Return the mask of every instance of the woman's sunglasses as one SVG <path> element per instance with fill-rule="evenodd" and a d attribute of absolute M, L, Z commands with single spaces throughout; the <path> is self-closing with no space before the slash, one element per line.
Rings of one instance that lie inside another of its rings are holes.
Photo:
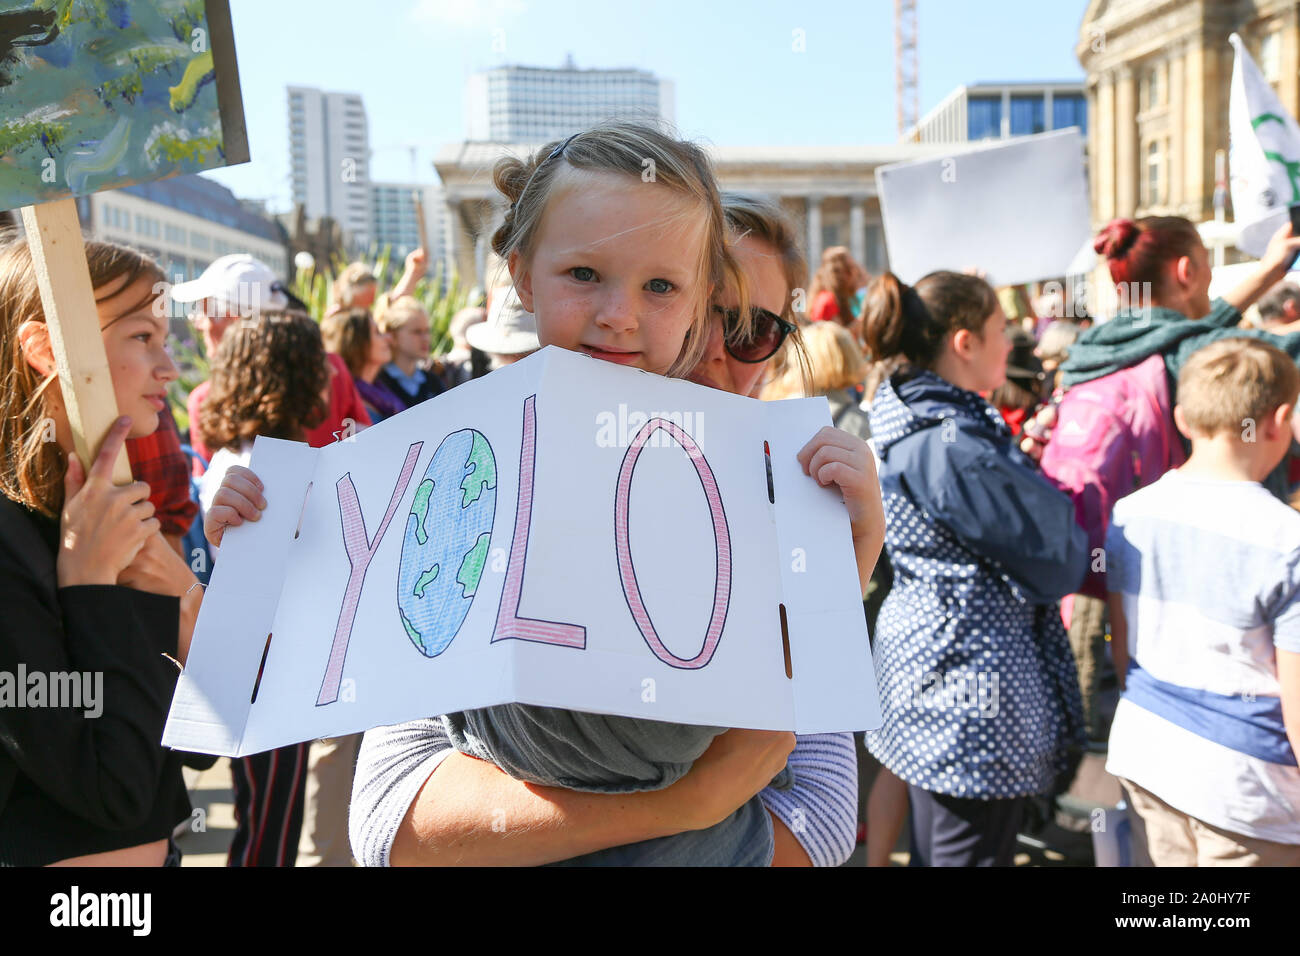
<path fill-rule="evenodd" d="M 759 363 L 771 358 L 781 347 L 786 337 L 797 327 L 767 310 L 756 307 L 751 308 L 751 326 L 748 336 L 740 329 L 740 313 L 738 309 L 726 309 L 714 304 L 712 310 L 724 318 L 724 344 L 728 353 L 738 361 L 749 363 Z"/>

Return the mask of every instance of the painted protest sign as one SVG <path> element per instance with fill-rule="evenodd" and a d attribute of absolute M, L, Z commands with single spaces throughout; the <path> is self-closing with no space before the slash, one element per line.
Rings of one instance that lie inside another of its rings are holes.
<path fill-rule="evenodd" d="M 77 453 L 87 469 L 117 413 L 74 196 L 249 160 L 228 0 L 0 0 L 0 210 L 20 207 Z M 118 485 L 132 480 L 125 448 L 116 459 L 112 478 Z"/>
<path fill-rule="evenodd" d="M 0 1 L 0 208 L 8 209 L 248 161 L 248 152 L 227 0 L 80 0 Z"/>
<path fill-rule="evenodd" d="M 880 166 L 876 176 L 890 267 L 904 282 L 914 283 L 930 271 L 982 269 L 994 285 L 1010 285 L 1065 276 L 1091 236 L 1083 138 L 1075 128 L 977 147 L 951 156 Z"/>
<path fill-rule="evenodd" d="M 839 494 L 804 475 L 795 454 L 830 417 L 823 399 L 763 403 L 549 348 L 324 449 L 259 438 L 251 458 L 271 504 L 260 521 L 227 531 L 162 742 L 178 749 L 236 755 L 462 709 L 516 702 L 689 723 L 816 732 L 875 728 L 881 719 L 847 515 Z"/>

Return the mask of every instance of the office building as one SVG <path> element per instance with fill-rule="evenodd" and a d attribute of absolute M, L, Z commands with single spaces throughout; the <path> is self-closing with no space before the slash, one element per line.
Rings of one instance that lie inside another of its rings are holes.
<path fill-rule="evenodd" d="M 958 87 L 937 106 L 926 114 L 904 138 L 908 142 L 931 143 L 949 143 L 1027 135 L 1077 126 L 1086 137 L 1088 128 L 1085 90 L 1082 81 L 1048 83 L 982 83 Z"/>
<path fill-rule="evenodd" d="M 365 250 L 372 240 L 368 121 L 362 100 L 359 94 L 329 92 L 307 87 L 289 87 L 287 91 L 293 202 L 303 205 L 309 218 L 329 217 L 335 220 L 355 247 Z"/>
<path fill-rule="evenodd" d="M 474 141 L 541 143 L 570 135 L 606 119 L 634 119 L 672 123 L 676 120 L 673 83 L 637 69 L 577 69 L 570 59 L 563 68 L 506 66 L 471 75 L 466 88 L 467 139 Z"/>

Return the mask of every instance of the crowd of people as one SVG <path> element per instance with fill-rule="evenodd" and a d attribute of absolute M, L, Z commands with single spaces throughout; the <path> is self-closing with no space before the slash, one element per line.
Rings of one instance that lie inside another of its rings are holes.
<path fill-rule="evenodd" d="M 1293 410 L 1300 393 L 1300 288 L 1282 281 L 1300 245 L 1285 226 L 1241 285 L 1212 300 L 1210 258 L 1193 224 L 1176 216 L 1110 222 L 1094 243 L 1114 282 L 1120 311 L 1095 325 L 1056 290 L 994 289 L 969 262 L 906 283 L 887 271 L 873 276 L 842 246 L 807 264 L 796 227 L 774 202 L 720 190 L 705 152 L 652 126 L 610 122 L 497 165 L 493 179 L 508 209 L 491 242 L 511 278 L 450 321 L 451 352 L 430 355 L 430 317 L 415 294 L 427 263 L 418 249 L 391 290 L 359 263 L 336 278 L 325 314 L 314 316 L 262 262 L 228 255 L 170 293 L 202 336 L 211 378 L 190 392 L 183 435 L 164 399 L 177 371 L 168 353 L 156 263 L 113 243 L 85 243 L 120 418 L 88 468 L 77 457 L 27 243 L 14 235 L 0 241 L 0 352 L 8 362 L 0 440 L 0 588 L 12 613 L 0 639 L 0 668 L 104 673 L 104 715 L 93 720 L 74 708 L 0 708 L 0 864 L 180 865 L 173 830 L 191 817 L 181 766 L 210 767 L 213 758 L 172 752 L 158 743 L 213 562 L 229 529 L 257 519 L 268 502 L 248 459 L 257 435 L 327 445 L 552 344 L 757 400 L 826 396 L 832 423 L 809 436 L 798 458 L 809 480 L 839 489 L 849 519 L 884 720 L 858 750 L 851 733 L 807 735 L 683 725 L 512 704 L 439 716 L 231 760 L 236 822 L 230 866 L 491 864 L 618 865 L 842 865 L 863 841 L 868 865 L 886 865 L 906 825 L 911 865 L 1009 865 L 1034 803 L 1066 792 L 1087 749 L 1103 752 L 1135 815 L 1136 837 L 1154 864 L 1296 864 L 1300 851 L 1300 538 Z M 111 465 L 125 443 L 137 481 L 114 487 Z M 1110 674 L 1124 693 L 1112 720 L 1098 696 Z M 875 772 L 861 825 L 858 773 Z"/>

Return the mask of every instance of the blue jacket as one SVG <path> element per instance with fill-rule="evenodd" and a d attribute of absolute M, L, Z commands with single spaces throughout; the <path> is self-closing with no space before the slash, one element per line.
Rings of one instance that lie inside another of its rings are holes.
<path fill-rule="evenodd" d="M 999 413 L 983 399 L 930 373 L 902 370 L 881 384 L 870 408 L 870 419 L 886 514 L 886 546 L 896 580 L 878 615 L 875 655 L 884 719 L 881 731 L 867 735 L 870 751 L 902 780 L 932 792 L 967 798 L 1009 798 L 1048 792 L 1067 765 L 1067 750 L 1084 742 L 1076 668 L 1056 602 L 1077 589 L 1088 565 L 1087 540 L 1068 497 L 1053 487 L 1019 451 Z"/>

